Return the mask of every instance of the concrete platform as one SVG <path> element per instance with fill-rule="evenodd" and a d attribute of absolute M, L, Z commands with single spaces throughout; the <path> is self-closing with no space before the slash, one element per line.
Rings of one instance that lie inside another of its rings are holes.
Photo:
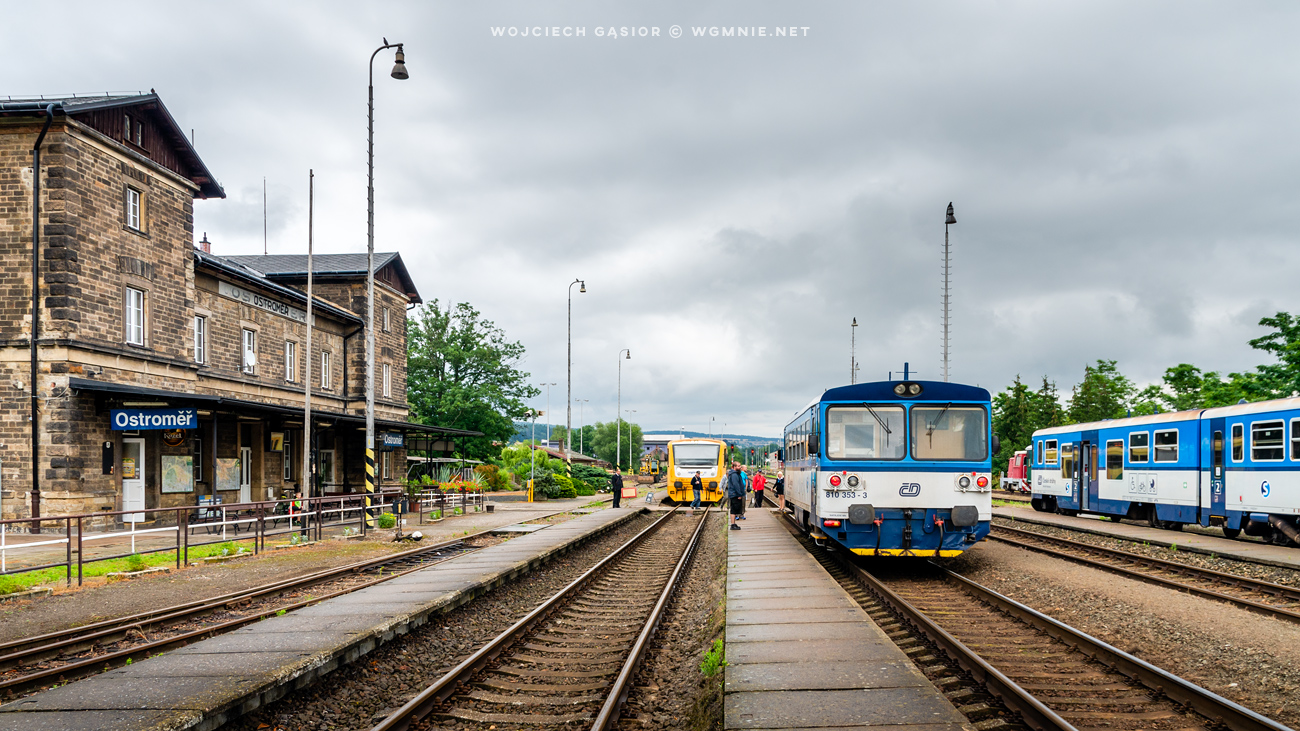
<path fill-rule="evenodd" d="M 1013 519 L 1022 522 L 1063 528 L 1166 547 L 1176 544 L 1179 551 L 1185 551 L 1292 569 L 1300 570 L 1300 548 L 1285 547 L 1244 539 L 1229 539 L 1220 535 L 1207 535 L 1187 529 L 1183 531 L 1169 531 L 1129 522 L 1115 523 L 1097 516 L 1069 516 L 1035 511 L 1031 508 L 998 507 L 993 510 L 994 516 Z"/>
<path fill-rule="evenodd" d="M 749 510 L 740 531 L 728 531 L 726 656 L 724 714 L 725 729 L 858 729 L 887 725 L 891 731 L 958 731 L 967 722 L 854 601 L 794 539 L 768 510 Z"/>
<path fill-rule="evenodd" d="M 585 515 L 436 566 L 280 616 L 274 616 L 235 631 L 158 656 L 0 706 L 0 731 L 55 729 L 115 729 L 131 730 L 212 729 L 313 682 L 317 678 L 366 654 L 382 644 L 572 548 L 575 544 L 610 530 L 634 517 L 640 510 L 612 509 Z"/>

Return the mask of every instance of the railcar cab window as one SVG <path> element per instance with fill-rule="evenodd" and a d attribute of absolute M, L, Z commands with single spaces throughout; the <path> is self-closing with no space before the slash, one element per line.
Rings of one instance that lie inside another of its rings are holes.
<path fill-rule="evenodd" d="M 1074 444 L 1063 444 L 1060 448 L 1060 455 L 1061 477 L 1069 479 L 1074 477 Z"/>
<path fill-rule="evenodd" d="M 1241 462 L 1244 458 L 1244 425 L 1240 424 L 1233 424 L 1231 432 L 1232 436 L 1231 439 L 1232 443 L 1231 458 L 1233 462 Z"/>
<path fill-rule="evenodd" d="M 1045 464 L 1050 465 L 1056 465 L 1058 458 L 1058 445 L 1057 440 L 1047 440 L 1044 442 L 1045 458 Z"/>
<path fill-rule="evenodd" d="M 695 469 L 716 467 L 720 460 L 720 446 L 712 444 L 676 444 L 671 447 L 673 462 L 678 467 Z"/>
<path fill-rule="evenodd" d="M 904 410 L 901 406 L 874 405 L 829 408 L 827 418 L 827 457 L 831 459 L 866 460 L 899 460 L 905 456 L 904 420 Z"/>
<path fill-rule="evenodd" d="M 1178 462 L 1178 433 L 1175 429 L 1167 431 L 1158 431 L 1154 433 L 1154 462 L 1159 463 Z"/>
<path fill-rule="evenodd" d="M 1148 462 L 1149 442 L 1149 434 L 1145 432 L 1138 432 L 1129 434 L 1129 462 L 1132 464 L 1144 464 Z"/>
<path fill-rule="evenodd" d="M 1285 447 L 1284 424 L 1280 419 L 1275 421 L 1255 422 L 1251 424 L 1251 457 L 1253 461 L 1282 461 L 1285 457 Z"/>
<path fill-rule="evenodd" d="M 1108 480 L 1119 480 L 1123 478 L 1123 467 L 1124 445 L 1123 440 L 1115 440 L 1106 442 L 1106 467 Z"/>
<path fill-rule="evenodd" d="M 957 461 L 979 461 L 988 457 L 987 416 L 985 410 L 980 407 L 947 405 L 943 406 L 914 406 L 911 410 L 911 430 L 912 456 L 914 460 Z"/>

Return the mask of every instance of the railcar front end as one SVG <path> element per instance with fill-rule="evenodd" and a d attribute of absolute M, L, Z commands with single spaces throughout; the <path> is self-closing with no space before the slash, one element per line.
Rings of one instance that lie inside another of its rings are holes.
<path fill-rule="evenodd" d="M 722 479 L 726 473 L 726 443 L 721 440 L 695 438 L 669 441 L 668 447 L 668 499 L 678 503 L 689 503 L 693 501 L 692 477 L 699 473 L 702 485 L 702 502 L 712 503 L 722 499 Z"/>
<path fill-rule="evenodd" d="M 816 537 L 831 540 L 860 555 L 949 557 L 958 555 L 988 535 L 991 517 L 991 428 L 989 392 L 981 388 L 944 382 L 890 381 L 847 386 L 828 390 L 788 426 L 785 433 L 786 497 L 798 520 Z"/>

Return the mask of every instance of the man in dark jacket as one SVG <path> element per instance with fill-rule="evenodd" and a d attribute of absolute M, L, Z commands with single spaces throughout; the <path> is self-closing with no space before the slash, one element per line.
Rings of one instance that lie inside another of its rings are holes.
<path fill-rule="evenodd" d="M 620 508 L 621 495 L 623 486 L 623 480 L 620 473 L 616 468 L 611 478 L 611 485 L 613 496 L 612 508 Z"/>
<path fill-rule="evenodd" d="M 745 500 L 746 490 L 744 479 L 738 462 L 733 464 L 732 468 L 727 474 L 724 481 L 724 494 L 728 498 L 731 521 L 730 530 L 739 530 L 740 526 L 736 522 L 738 517 L 743 513 Z"/>
<path fill-rule="evenodd" d="M 693 493 L 693 501 L 691 505 L 692 510 L 699 510 L 701 501 L 703 485 L 700 472 L 696 471 L 690 482 Z"/>

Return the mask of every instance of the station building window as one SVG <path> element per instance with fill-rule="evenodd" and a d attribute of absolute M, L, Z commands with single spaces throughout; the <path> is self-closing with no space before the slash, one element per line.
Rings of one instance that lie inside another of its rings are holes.
<path fill-rule="evenodd" d="M 257 357 L 257 331 L 246 328 L 242 330 L 242 372 L 251 375 L 256 375 Z"/>
<path fill-rule="evenodd" d="M 282 453 L 282 479 L 290 482 L 293 478 L 293 454 L 291 438 L 291 433 L 286 431 L 283 436 Z"/>
<path fill-rule="evenodd" d="M 285 380 L 288 382 L 296 382 L 296 366 L 297 362 L 296 351 L 296 342 L 290 341 L 285 341 Z"/>
<path fill-rule="evenodd" d="M 127 287 L 125 291 L 125 298 L 124 309 L 125 341 L 129 344 L 144 346 L 145 342 L 145 294 L 143 290 Z"/>
<path fill-rule="evenodd" d="M 143 194 L 140 190 L 131 187 L 127 187 L 125 197 L 125 223 L 128 228 L 137 231 L 143 231 L 142 224 Z"/>
<path fill-rule="evenodd" d="M 194 361 L 201 364 L 206 363 L 208 325 L 206 316 L 195 316 L 194 321 Z"/>
<path fill-rule="evenodd" d="M 321 353 L 321 368 L 320 387 L 324 390 L 330 390 L 332 381 L 331 360 L 331 353 L 326 351 Z"/>
<path fill-rule="evenodd" d="M 382 395 L 387 398 L 392 396 L 392 388 L 391 365 L 386 363 L 382 365 Z"/>

